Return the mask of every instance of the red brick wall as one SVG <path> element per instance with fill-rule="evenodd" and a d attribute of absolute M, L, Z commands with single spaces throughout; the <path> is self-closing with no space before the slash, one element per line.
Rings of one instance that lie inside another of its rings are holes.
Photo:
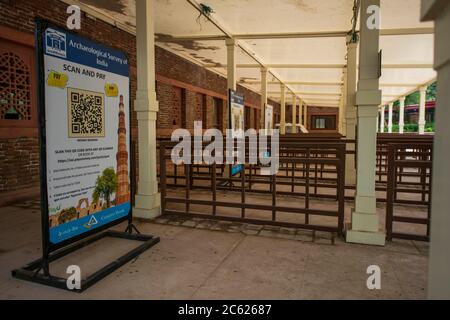
<path fill-rule="evenodd" d="M 39 150 L 37 138 L 23 137 L 24 138 L 10 139 L 0 139 L 0 192 L 7 191 L 14 191 L 21 189 L 29 188 L 35 186 L 39 183 Z"/>
<path fill-rule="evenodd" d="M 214 113 L 213 102 L 211 98 L 222 99 L 224 106 L 226 106 L 227 92 L 227 83 L 226 78 L 207 70 L 196 64 L 181 58 L 174 54 L 157 46 L 155 51 L 156 61 L 157 82 L 163 82 L 173 87 L 184 89 L 186 98 L 184 102 L 185 103 L 183 119 L 187 129 L 193 129 L 193 122 L 203 120 L 203 105 L 205 102 L 200 102 L 201 98 L 194 99 L 193 95 L 198 94 L 206 96 L 206 116 L 207 127 L 203 124 L 204 129 L 212 127 L 212 119 L 214 119 Z M 259 108 L 261 99 L 260 95 L 241 86 L 239 84 L 236 91 L 244 96 L 244 100 L 246 105 L 252 108 Z M 165 95 L 157 95 L 161 114 L 171 109 L 172 100 Z M 158 136 L 171 136 L 172 127 L 161 124 L 158 127 Z M 228 115 L 225 107 L 224 110 L 222 130 L 227 128 Z M 275 112 L 279 112 L 280 105 L 272 100 L 268 102 L 274 106 Z M 162 114 L 158 117 L 166 117 Z"/>
<path fill-rule="evenodd" d="M 225 78 L 216 74 L 161 48 L 156 47 L 155 51 L 156 57 L 157 91 L 160 111 L 158 115 L 157 126 L 159 136 L 168 136 L 173 129 L 180 127 L 193 128 L 193 121 L 206 119 L 209 128 L 215 118 L 213 97 L 223 100 L 222 117 L 222 129 L 227 128 L 228 114 L 226 106 L 227 92 L 227 83 Z M 25 188 L 31 185 L 37 185 L 39 179 L 38 172 L 38 142 L 35 133 L 21 138 L 15 138 L 0 136 L 0 192 Z M 48 20 L 64 27 L 67 17 L 66 10 L 68 5 L 58 0 L 0 0 L 0 26 L 8 27 L 29 34 L 34 34 L 34 20 L 37 16 Z M 99 42 L 127 53 L 129 58 L 132 108 L 136 90 L 136 42 L 134 36 L 100 20 L 92 20 L 83 14 L 80 34 Z M 260 95 L 238 85 L 238 92 L 242 93 L 247 105 L 253 108 L 260 108 Z M 132 112 L 132 140 L 136 141 L 137 129 L 136 113 Z M 253 114 L 252 119 L 259 127 L 259 121 Z M 278 103 L 270 102 L 275 108 L 279 108 Z"/>
<path fill-rule="evenodd" d="M 169 85 L 157 81 L 157 97 L 158 101 L 164 102 L 163 108 L 164 112 L 160 112 L 158 118 L 157 125 L 157 129 L 164 128 L 169 128 L 174 129 L 182 127 L 183 124 L 182 119 L 183 91 L 183 89 Z"/>

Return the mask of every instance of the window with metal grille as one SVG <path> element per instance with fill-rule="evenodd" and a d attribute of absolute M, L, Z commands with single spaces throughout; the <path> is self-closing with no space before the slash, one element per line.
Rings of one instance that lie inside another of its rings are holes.
<path fill-rule="evenodd" d="M 311 129 L 316 130 L 336 130 L 336 115 L 314 115 L 311 117 L 312 119 Z"/>
<path fill-rule="evenodd" d="M 0 55 L 0 119 L 9 120 L 31 120 L 31 74 L 29 68 L 19 56 L 12 52 L 5 52 Z"/>

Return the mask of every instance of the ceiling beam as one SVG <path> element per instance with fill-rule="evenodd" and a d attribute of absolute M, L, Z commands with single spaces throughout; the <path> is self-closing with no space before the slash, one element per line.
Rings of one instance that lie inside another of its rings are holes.
<path fill-rule="evenodd" d="M 294 93 L 298 95 L 302 95 L 321 96 L 341 96 L 341 93 L 337 92 L 336 93 L 328 92 L 296 92 Z M 282 93 L 278 91 L 271 91 L 267 94 L 278 95 L 279 95 Z"/>
<path fill-rule="evenodd" d="M 296 68 L 300 69 L 302 68 L 329 69 L 331 68 L 340 69 L 345 67 L 345 64 L 266 64 L 266 67 L 275 69 L 286 68 Z M 261 67 L 257 64 L 237 64 L 236 67 L 239 68 L 259 68 Z M 204 67 L 209 68 L 225 68 L 228 66 L 225 64 L 205 64 Z"/>
<path fill-rule="evenodd" d="M 386 83 L 382 83 L 381 85 L 380 83 L 380 87 L 398 87 L 402 88 L 415 87 L 417 86 L 417 83 Z"/>
<path fill-rule="evenodd" d="M 276 39 L 291 39 L 314 38 L 345 38 L 348 34 L 348 30 L 342 31 L 309 32 L 260 33 L 234 34 L 233 37 L 238 40 L 253 40 Z M 223 35 L 200 35 L 196 36 L 157 36 L 157 41 L 162 42 L 173 42 L 196 41 L 212 41 L 225 40 L 227 37 Z M 396 36 L 411 35 L 434 34 L 434 27 L 428 28 L 407 28 L 387 29 L 383 29 L 379 32 L 381 36 Z"/>
<path fill-rule="evenodd" d="M 420 87 L 424 86 L 428 86 L 434 83 L 437 79 L 435 77 L 419 85 L 417 85 L 411 90 L 406 93 L 399 95 L 398 95 L 393 99 L 384 103 L 383 104 L 383 105 L 387 105 L 391 103 L 393 103 L 400 99 L 400 98 L 405 97 L 414 93 L 419 90 Z"/>
<path fill-rule="evenodd" d="M 268 64 L 264 65 L 268 68 L 277 69 L 342 69 L 347 66 L 344 64 L 297 64 Z M 433 69 L 433 64 L 383 64 L 381 68 L 388 69 Z M 262 66 L 259 64 L 237 64 L 236 67 L 239 68 L 259 68 Z M 228 66 L 225 64 L 205 64 L 204 67 L 207 68 L 225 68 Z"/>
<path fill-rule="evenodd" d="M 318 82 L 298 81 L 285 81 L 285 84 L 296 85 L 315 86 L 340 86 L 344 83 L 340 82 Z M 262 82 L 258 80 L 246 80 L 244 81 L 239 81 L 239 83 L 252 84 L 259 84 Z M 279 83 L 275 81 L 271 81 L 267 83 L 270 85 L 279 84 Z"/>
<path fill-rule="evenodd" d="M 342 86 L 344 82 L 319 82 L 297 81 L 285 81 L 285 84 L 295 85 L 314 86 Z M 402 88 L 415 87 L 419 84 L 415 83 L 382 83 L 381 82 L 380 87 L 398 87 Z M 253 84 L 258 84 L 262 83 L 258 80 L 247 80 L 243 81 L 239 81 L 239 83 L 252 85 Z M 267 84 L 272 85 L 279 84 L 279 82 L 275 81 L 271 81 Z"/>

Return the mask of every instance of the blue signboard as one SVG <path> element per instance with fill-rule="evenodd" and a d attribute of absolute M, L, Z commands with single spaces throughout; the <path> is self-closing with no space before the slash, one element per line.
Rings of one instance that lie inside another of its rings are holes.
<path fill-rule="evenodd" d="M 243 96 L 239 94 L 233 90 L 229 90 L 229 118 L 230 128 L 232 132 L 233 138 L 240 138 L 244 134 L 245 124 L 245 111 L 244 100 Z M 232 166 L 231 171 L 231 176 L 235 176 L 244 170 L 244 164 L 237 164 Z"/>
<path fill-rule="evenodd" d="M 51 246 L 56 247 L 99 231 L 129 218 L 131 214 L 130 165 L 130 118 L 129 65 L 127 56 L 122 52 L 102 45 L 80 36 L 54 27 L 47 27 L 42 34 L 42 54 L 43 68 L 41 76 L 44 82 L 44 110 L 45 116 L 46 162 L 45 183 L 47 197 L 48 238 Z"/>

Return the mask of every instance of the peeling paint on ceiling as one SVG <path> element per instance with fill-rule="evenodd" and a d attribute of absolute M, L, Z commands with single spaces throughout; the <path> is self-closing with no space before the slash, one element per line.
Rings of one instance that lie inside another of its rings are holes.
<path fill-rule="evenodd" d="M 136 27 L 136 21 L 135 0 L 79 0 L 84 4 L 88 5 L 105 12 L 120 21 L 132 27 Z"/>
<path fill-rule="evenodd" d="M 207 46 L 198 42 L 199 41 L 190 40 L 182 41 L 176 40 L 170 41 L 174 38 L 170 35 L 166 34 L 157 33 L 155 34 L 158 40 L 159 39 L 164 40 L 165 43 L 174 44 L 175 44 L 179 45 L 188 50 L 198 51 L 201 50 L 213 50 L 211 51 L 219 50 L 220 48 L 216 46 Z"/>

